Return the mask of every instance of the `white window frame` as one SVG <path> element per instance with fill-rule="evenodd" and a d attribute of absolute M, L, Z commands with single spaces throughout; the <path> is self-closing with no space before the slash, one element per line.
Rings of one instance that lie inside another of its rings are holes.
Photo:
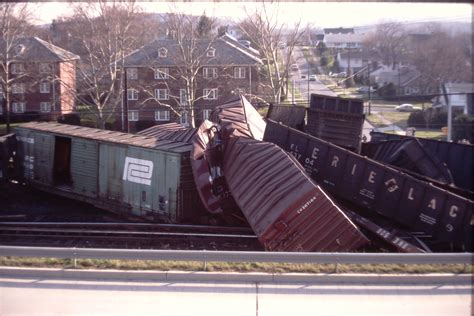
<path fill-rule="evenodd" d="M 163 48 L 158 49 L 158 57 L 162 58 L 166 58 L 167 56 L 168 50 L 166 48 L 162 47 Z"/>
<path fill-rule="evenodd" d="M 212 109 L 204 109 L 202 110 L 203 120 L 209 120 L 210 116 L 212 112 Z"/>
<path fill-rule="evenodd" d="M 234 67 L 234 78 L 237 79 L 245 79 L 246 77 L 246 67 Z"/>
<path fill-rule="evenodd" d="M 188 105 L 187 89 L 180 89 L 179 99 L 180 105 Z"/>
<path fill-rule="evenodd" d="M 170 121 L 170 111 L 168 110 L 156 110 L 155 113 L 155 121 Z"/>
<path fill-rule="evenodd" d="M 50 73 L 52 69 L 51 64 L 52 63 L 45 63 L 43 62 L 39 64 L 39 72 L 42 73 Z"/>
<path fill-rule="evenodd" d="M 25 84 L 23 83 L 15 83 L 13 84 L 12 85 L 12 94 L 24 94 L 25 92 Z"/>
<path fill-rule="evenodd" d="M 154 78 L 157 79 L 169 79 L 169 68 L 156 68 L 154 72 Z"/>
<path fill-rule="evenodd" d="M 203 99 L 208 100 L 217 100 L 218 98 L 218 88 L 206 88 L 204 89 L 203 90 Z"/>
<path fill-rule="evenodd" d="M 155 89 L 155 98 L 158 100 L 169 100 L 169 89 Z"/>
<path fill-rule="evenodd" d="M 137 110 L 129 110 L 128 113 L 128 121 L 130 122 L 134 122 L 139 120 L 139 111 Z"/>
<path fill-rule="evenodd" d="M 127 100 L 138 100 L 138 90 L 131 88 L 132 89 L 127 89 Z"/>
<path fill-rule="evenodd" d="M 12 63 L 11 66 L 11 73 L 14 74 L 21 74 L 25 72 L 24 64 L 22 63 Z"/>
<path fill-rule="evenodd" d="M 50 82 L 46 81 L 42 81 L 41 83 L 40 81 L 40 93 L 50 93 Z"/>
<path fill-rule="evenodd" d="M 127 79 L 130 80 L 137 80 L 138 78 L 138 69 L 136 68 L 127 68 L 126 71 Z"/>
<path fill-rule="evenodd" d="M 215 57 L 216 49 L 211 47 L 211 48 L 208 49 L 206 53 L 206 56 L 209 57 Z"/>
<path fill-rule="evenodd" d="M 47 113 L 51 112 L 51 102 L 40 102 L 40 112 Z"/>
<path fill-rule="evenodd" d="M 203 77 L 208 79 L 211 78 L 217 78 L 218 76 L 218 71 L 217 67 L 203 67 Z"/>
<path fill-rule="evenodd" d="M 26 106 L 25 102 L 13 102 L 12 105 L 12 112 L 15 113 L 23 113 L 25 112 L 25 108 Z M 20 107 L 20 110 L 17 108 Z"/>
<path fill-rule="evenodd" d="M 189 124 L 188 121 L 188 112 L 186 111 L 182 111 L 181 114 L 180 120 L 180 124 L 186 126 Z"/>

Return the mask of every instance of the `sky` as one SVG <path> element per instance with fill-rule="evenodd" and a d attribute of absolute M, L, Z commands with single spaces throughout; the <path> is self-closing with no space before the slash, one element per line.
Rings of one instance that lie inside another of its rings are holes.
<path fill-rule="evenodd" d="M 472 5 L 467 3 L 436 3 L 394 2 L 390 3 L 370 2 L 319 2 L 307 1 L 267 3 L 267 7 L 274 12 L 282 23 L 291 24 L 299 20 L 304 24 L 308 24 L 318 27 L 348 27 L 375 24 L 382 21 L 391 21 L 410 22 L 427 21 L 442 22 L 449 21 L 472 22 Z M 230 2 L 222 1 L 208 2 L 188 0 L 186 3 L 178 2 L 174 3 L 178 9 L 183 12 L 200 15 L 205 11 L 207 16 L 226 16 L 238 21 L 246 16 L 245 11 L 252 12 L 261 3 L 236 1 Z M 38 24 L 45 24 L 49 23 L 58 16 L 70 14 L 71 10 L 70 2 L 48 2 L 35 3 L 36 20 Z M 143 1 L 139 3 L 146 12 L 164 13 L 169 11 L 173 3 L 161 0 L 163 1 Z"/>

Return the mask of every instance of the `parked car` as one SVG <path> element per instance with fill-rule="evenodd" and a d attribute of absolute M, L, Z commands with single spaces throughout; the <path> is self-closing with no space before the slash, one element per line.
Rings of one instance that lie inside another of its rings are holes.
<path fill-rule="evenodd" d="M 317 81 L 317 76 L 315 75 L 310 75 L 308 79 L 310 80 L 308 81 Z"/>
<path fill-rule="evenodd" d="M 369 91 L 369 87 L 365 86 L 361 87 L 357 90 L 360 93 L 368 93 Z M 376 90 L 372 87 L 370 87 L 370 92 L 374 92 Z"/>
<path fill-rule="evenodd" d="M 420 111 L 423 110 L 419 107 L 416 107 L 411 104 L 402 104 L 395 107 L 395 111 L 406 112 Z"/>
<path fill-rule="evenodd" d="M 297 64 L 292 64 L 290 68 L 292 69 L 290 70 L 298 70 L 299 68 Z"/>

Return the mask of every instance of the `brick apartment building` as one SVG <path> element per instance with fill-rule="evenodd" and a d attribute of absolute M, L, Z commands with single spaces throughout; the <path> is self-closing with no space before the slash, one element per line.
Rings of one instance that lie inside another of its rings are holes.
<path fill-rule="evenodd" d="M 74 110 L 76 90 L 76 62 L 80 57 L 36 37 L 18 39 L 10 48 L 8 60 L 5 56 L 5 43 L 0 41 L 0 75 L 2 79 L 0 83 L 0 118 L 4 118 L 6 113 L 6 74 L 4 69 L 8 66 L 8 75 L 10 80 L 9 91 L 11 119 L 20 121 L 27 117 L 39 117 L 43 119 L 56 119 L 59 115 L 68 113 Z"/>
<path fill-rule="evenodd" d="M 180 123 L 186 126 L 190 124 L 189 119 L 190 108 L 187 96 L 187 86 L 182 76 L 184 64 L 179 46 L 174 39 L 158 39 L 134 52 L 125 58 L 128 118 L 130 131 L 135 131 L 140 123 L 159 124 L 174 122 Z M 223 103 L 239 94 L 250 95 L 259 95 L 259 68 L 262 64 L 257 52 L 242 45 L 231 37 L 225 35 L 213 41 L 207 40 L 197 40 L 196 45 L 195 58 L 197 66 L 195 85 L 193 90 L 195 95 L 194 110 L 196 124 L 207 118 L 214 107 Z"/>

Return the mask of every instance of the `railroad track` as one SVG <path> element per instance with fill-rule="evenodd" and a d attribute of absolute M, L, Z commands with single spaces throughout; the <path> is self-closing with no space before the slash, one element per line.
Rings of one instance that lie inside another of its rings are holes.
<path fill-rule="evenodd" d="M 174 249 L 198 249 L 221 250 L 262 250 L 256 237 L 249 228 L 188 225 L 156 224 L 128 223 L 77 223 L 64 222 L 60 223 L 52 222 L 0 222 L 0 244 L 8 244 L 36 246 L 64 246 L 87 247 L 127 248 Z"/>

